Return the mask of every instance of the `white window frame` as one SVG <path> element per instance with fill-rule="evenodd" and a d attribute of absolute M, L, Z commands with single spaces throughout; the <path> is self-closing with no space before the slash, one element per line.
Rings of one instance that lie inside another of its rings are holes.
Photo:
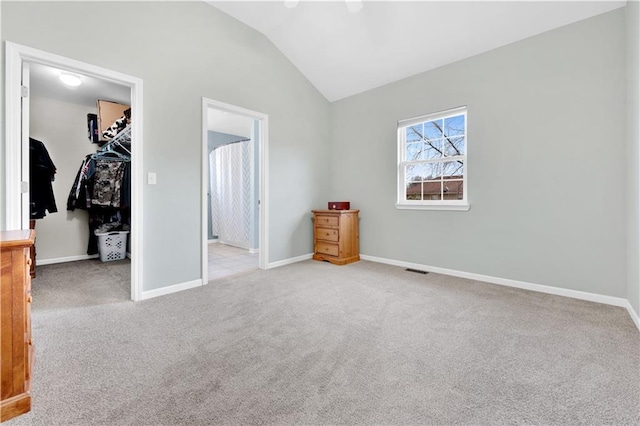
<path fill-rule="evenodd" d="M 401 209 L 428 210 L 448 210 L 465 211 L 469 210 L 468 195 L 468 137 L 467 106 L 459 107 L 417 117 L 398 121 L 397 134 L 397 197 L 396 208 Z M 442 160 L 430 160 L 408 161 L 406 158 L 406 128 L 417 124 L 459 115 L 464 115 L 464 120 L 465 126 L 464 130 L 465 146 L 464 154 L 452 157 L 446 157 Z M 460 200 L 406 200 L 406 193 L 405 166 L 409 163 L 417 163 L 442 162 L 445 161 L 457 160 L 461 160 L 464 164 L 462 176 L 463 176 L 463 198 Z"/>

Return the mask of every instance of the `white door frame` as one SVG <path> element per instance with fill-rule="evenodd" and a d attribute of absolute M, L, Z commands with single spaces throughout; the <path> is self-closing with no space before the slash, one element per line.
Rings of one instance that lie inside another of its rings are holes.
<path fill-rule="evenodd" d="M 202 218 L 202 284 L 208 284 L 208 211 L 207 192 L 209 176 L 208 133 L 208 110 L 212 108 L 248 117 L 259 122 L 259 139 L 258 143 L 259 159 L 259 246 L 259 269 L 267 269 L 268 259 L 268 187 L 268 145 L 268 115 L 211 99 L 203 97 L 202 102 L 202 192 L 201 198 Z"/>
<path fill-rule="evenodd" d="M 5 159 L 3 164 L 5 171 L 5 202 L 4 211 L 5 221 L 1 226 L 6 230 L 28 229 L 28 213 L 21 208 L 22 185 L 28 186 L 28 182 L 24 183 L 21 174 L 21 151 L 22 147 L 21 136 L 21 76 L 23 62 L 38 63 L 117 83 L 131 88 L 132 149 L 131 171 L 132 175 L 131 238 L 131 300 L 141 300 L 142 292 L 142 281 L 143 191 L 142 167 L 143 163 L 143 81 L 138 78 L 97 66 L 7 41 L 5 45 L 5 82 L 6 108 Z"/>

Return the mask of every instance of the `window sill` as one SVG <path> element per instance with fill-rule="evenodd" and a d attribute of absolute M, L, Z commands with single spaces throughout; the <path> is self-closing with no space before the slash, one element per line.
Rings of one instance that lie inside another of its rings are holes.
<path fill-rule="evenodd" d="M 471 208 L 469 204 L 433 204 L 429 205 L 425 204 L 396 204 L 396 209 L 407 210 L 429 210 L 452 211 L 467 211 Z"/>

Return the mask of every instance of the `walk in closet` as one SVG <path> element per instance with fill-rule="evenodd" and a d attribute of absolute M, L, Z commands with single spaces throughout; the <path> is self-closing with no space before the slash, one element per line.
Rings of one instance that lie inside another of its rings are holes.
<path fill-rule="evenodd" d="M 83 160 L 72 185 L 67 202 L 67 211 L 73 211 L 77 209 L 85 209 L 88 213 L 89 236 L 87 254 L 92 255 L 99 254 L 102 261 L 119 260 L 124 257 L 126 246 L 126 236 L 131 226 L 131 142 L 130 123 L 117 133 L 115 137 L 105 142 L 103 146 L 95 153 L 87 155 Z M 123 231 L 123 240 L 117 242 L 122 250 L 117 250 L 101 241 L 102 236 L 117 235 L 112 231 Z"/>
<path fill-rule="evenodd" d="M 30 137 L 45 146 L 50 162 L 50 193 L 53 203 L 44 207 L 44 214 L 35 217 L 36 241 L 36 277 L 39 269 L 55 265 L 55 273 L 63 275 L 73 269 L 82 274 L 82 267 L 107 271 L 110 265 L 119 262 L 130 269 L 124 252 L 129 252 L 128 236 L 131 229 L 131 206 L 132 202 L 131 183 L 131 88 L 83 75 L 74 75 L 79 79 L 80 85 L 70 86 L 60 82 L 66 71 L 35 63 L 30 65 L 29 122 Z M 103 259 L 100 234 L 122 234 L 123 257 Z M 130 276 L 126 274 L 126 286 L 130 286 Z M 33 186 L 29 191 L 32 195 L 38 192 Z M 91 292 L 86 289 L 79 288 L 72 291 Z M 119 290 L 125 300 L 130 295 Z M 80 297 L 91 297 L 89 293 Z M 37 287 L 37 277 L 33 283 Z M 35 169 L 31 166 L 32 176 Z"/>

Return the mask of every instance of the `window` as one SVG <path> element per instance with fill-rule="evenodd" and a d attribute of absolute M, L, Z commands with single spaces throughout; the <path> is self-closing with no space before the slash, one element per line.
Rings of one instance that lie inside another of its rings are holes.
<path fill-rule="evenodd" d="M 397 208 L 406 209 L 468 210 L 467 193 L 467 107 L 461 107 L 398 122 L 398 191 Z"/>

